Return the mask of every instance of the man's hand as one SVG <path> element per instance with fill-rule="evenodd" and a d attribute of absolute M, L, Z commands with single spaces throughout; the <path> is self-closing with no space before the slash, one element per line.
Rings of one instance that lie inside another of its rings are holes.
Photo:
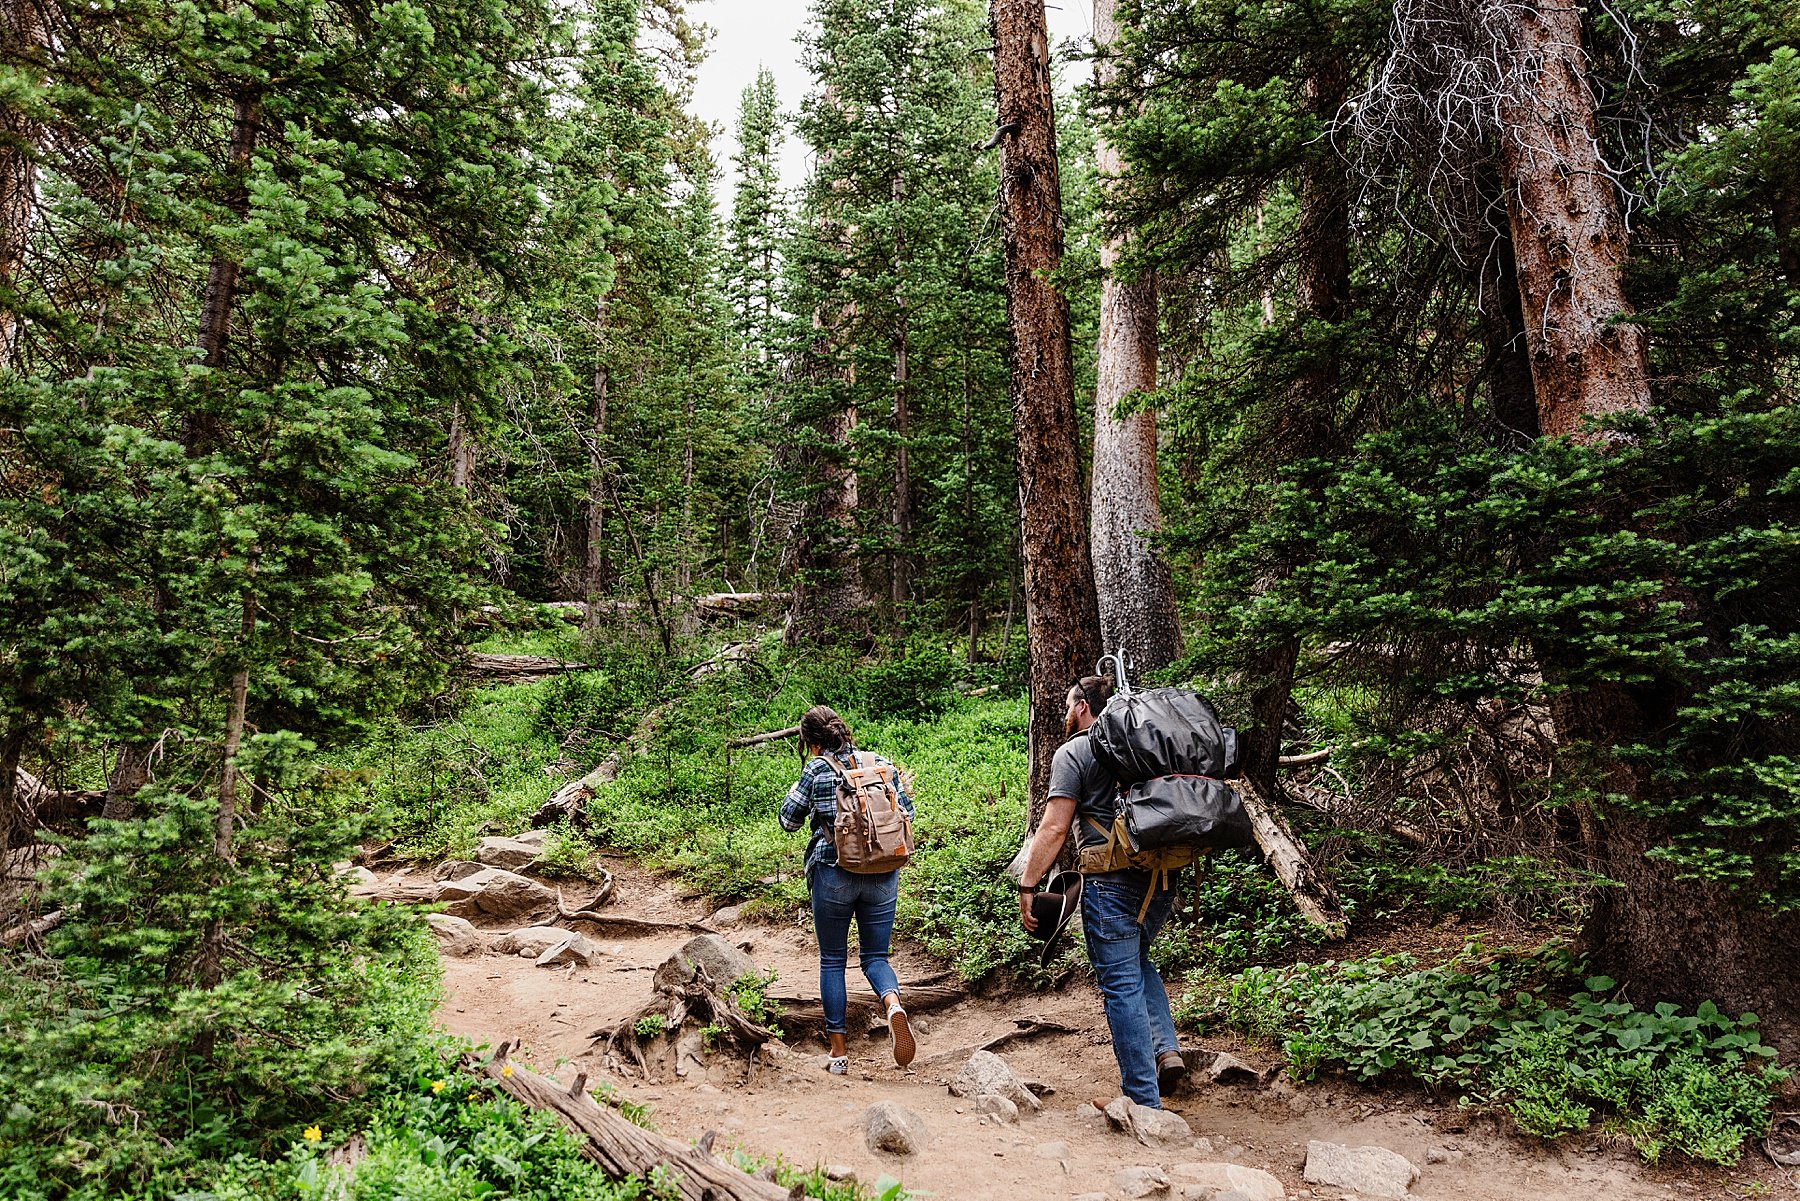
<path fill-rule="evenodd" d="M 1076 804 L 1073 798 L 1053 796 L 1049 800 L 1028 852 L 1022 878 L 1041 882 L 1053 865 L 1069 833 L 1075 814 Z M 1028 933 L 1037 932 L 1037 922 L 1031 910 L 1032 892 L 1021 891 L 1019 896 L 1021 924 Z"/>

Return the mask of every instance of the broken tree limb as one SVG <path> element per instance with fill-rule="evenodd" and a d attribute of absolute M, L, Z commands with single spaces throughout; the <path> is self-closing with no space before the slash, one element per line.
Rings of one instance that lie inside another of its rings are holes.
<path fill-rule="evenodd" d="M 1285 794 L 1296 802 L 1344 822 L 1354 823 L 1358 815 L 1343 811 L 1348 807 L 1336 804 L 1336 794 L 1319 786 L 1293 781 L 1286 781 L 1281 785 Z M 1423 848 L 1431 844 L 1431 838 L 1417 827 L 1400 818 L 1383 815 L 1364 815 L 1363 820 L 1373 820 L 1385 830 L 1407 842 Z M 1345 801 L 1350 799 L 1346 793 Z"/>
<path fill-rule="evenodd" d="M 729 740 L 727 745 L 734 748 L 747 747 L 798 735 L 800 727 L 796 725 L 782 729 Z"/>
<path fill-rule="evenodd" d="M 67 909 L 57 909 L 36 919 L 14 926 L 0 933 L 0 946 L 15 946 L 30 940 L 38 938 L 62 925 L 72 913 L 78 911 L 78 907 L 71 907 Z"/>
<path fill-rule="evenodd" d="M 553 1113 L 570 1130 L 583 1137 L 582 1154 L 615 1179 L 631 1177 L 647 1178 L 660 1167 L 678 1195 L 686 1201 L 786 1201 L 790 1191 L 751 1176 L 697 1148 L 637 1126 L 616 1111 L 593 1100 L 583 1088 L 565 1086 L 552 1077 L 541 1076 L 505 1060 L 505 1046 L 487 1063 L 472 1054 L 464 1057 L 465 1070 L 492 1082 L 508 1095 L 528 1107 Z"/>
<path fill-rule="evenodd" d="M 1328 759 L 1333 752 L 1333 748 L 1328 747 L 1321 750 L 1297 755 L 1283 755 L 1278 758 L 1277 763 L 1278 767 L 1296 767 L 1307 766 L 1321 763 Z"/>
<path fill-rule="evenodd" d="M 1313 865 L 1304 847 L 1278 812 L 1247 779 L 1240 778 L 1227 781 L 1239 794 L 1251 823 L 1255 838 L 1281 882 L 1290 894 L 1302 915 L 1334 939 L 1343 938 L 1347 928 L 1347 921 L 1333 889 Z"/>

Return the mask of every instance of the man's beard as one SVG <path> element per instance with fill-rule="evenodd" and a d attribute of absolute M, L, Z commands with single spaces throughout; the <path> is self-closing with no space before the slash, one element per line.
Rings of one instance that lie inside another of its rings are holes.
<path fill-rule="evenodd" d="M 1074 714 L 1070 713 L 1065 715 L 1064 727 L 1065 737 L 1071 737 L 1079 731 L 1079 726 L 1076 718 Z"/>

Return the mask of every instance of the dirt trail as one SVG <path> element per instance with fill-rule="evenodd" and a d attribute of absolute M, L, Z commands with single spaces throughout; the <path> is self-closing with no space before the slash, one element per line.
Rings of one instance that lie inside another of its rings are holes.
<path fill-rule="evenodd" d="M 1117 1078 L 1097 991 L 1080 981 L 1057 993 L 980 998 L 914 1020 L 921 1050 L 911 1071 L 894 1068 L 885 1041 L 852 1031 L 850 1076 L 828 1076 L 822 1043 L 797 1037 L 789 1055 L 745 1084 L 742 1056 L 711 1055 L 708 1074 L 645 1081 L 608 1075 L 591 1034 L 634 1013 L 650 998 L 652 972 L 691 935 L 673 930 L 628 938 L 588 935 L 604 952 L 589 968 L 536 968 L 529 959 L 491 954 L 444 960 L 447 998 L 440 1015 L 444 1028 L 479 1042 L 524 1041 L 515 1057 L 567 1079 L 580 1069 L 654 1108 L 652 1123 L 665 1134 L 695 1140 L 710 1129 L 726 1144 L 802 1166 L 843 1164 L 868 1183 L 887 1173 L 942 1200 L 1050 1200 L 1109 1191 L 1114 1173 L 1128 1167 L 1223 1159 L 1270 1171 L 1287 1186 L 1289 1197 L 1340 1199 L 1343 1190 L 1304 1184 L 1301 1171 L 1308 1139 L 1391 1148 L 1421 1167 L 1412 1195 L 1422 1201 L 1635 1201 L 1800 1195 L 1782 1175 L 1752 1155 L 1742 1171 L 1648 1168 L 1629 1150 L 1582 1137 L 1552 1145 L 1516 1137 L 1451 1105 L 1432 1106 L 1421 1097 L 1327 1085 L 1267 1089 L 1205 1085 L 1184 1091 L 1169 1103 L 1213 1149 L 1153 1150 L 1076 1114 L 1086 1097 L 1117 1095 Z M 1011 1125 L 995 1125 L 945 1089 L 973 1048 L 1030 1015 L 1063 1024 L 1074 1033 L 1046 1035 L 999 1050 L 1018 1074 L 1053 1086 L 1041 1113 Z M 720 931 L 780 975 L 780 990 L 816 995 L 816 949 L 809 932 L 797 927 L 742 925 Z M 881 1099 L 894 1099 L 921 1116 L 931 1135 L 925 1153 L 906 1161 L 867 1150 L 859 1122 L 865 1108 Z M 705 918 L 706 908 L 683 900 L 667 882 L 613 861 L 619 885 L 608 912 L 665 920 Z M 902 982 L 941 973 L 941 967 L 903 945 L 894 958 Z M 1255 1058 L 1241 1047 L 1208 1041 L 1207 1046 Z M 852 967 L 852 990 L 866 988 Z"/>

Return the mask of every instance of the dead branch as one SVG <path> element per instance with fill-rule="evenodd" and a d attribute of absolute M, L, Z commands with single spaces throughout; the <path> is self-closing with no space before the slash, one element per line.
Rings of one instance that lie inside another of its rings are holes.
<path fill-rule="evenodd" d="M 1352 815 L 1344 811 L 1346 806 L 1338 804 L 1336 795 L 1329 790 L 1310 784 L 1287 780 L 1282 786 L 1285 795 L 1298 803 L 1341 821 L 1354 821 Z M 1382 828 L 1407 842 L 1420 847 L 1428 847 L 1432 841 L 1425 833 L 1403 819 L 1384 815 L 1371 815 Z"/>
<path fill-rule="evenodd" d="M 1076 1033 L 1075 1029 L 1060 1023 L 1032 1017 L 1014 1019 L 1015 1028 L 988 1039 L 981 1043 L 935 1054 L 920 1062 L 920 1067 L 965 1061 L 978 1050 L 994 1051 L 1005 1046 L 1043 1036 Z"/>
<path fill-rule="evenodd" d="M 734 748 L 747 747 L 798 735 L 800 727 L 796 725 L 782 729 L 729 740 L 727 745 Z"/>
<path fill-rule="evenodd" d="M 1321 763 L 1328 759 L 1333 752 L 1333 748 L 1328 747 L 1321 750 L 1297 755 L 1283 755 L 1278 758 L 1277 763 L 1279 767 L 1297 767 L 1308 766 Z"/>
<path fill-rule="evenodd" d="M 0 945 L 13 946 L 41 937 L 62 925 L 71 914 L 79 910 L 77 906 L 67 909 L 58 909 L 31 921 L 19 924 L 0 933 Z"/>
<path fill-rule="evenodd" d="M 558 914 L 563 921 L 586 920 L 602 922 L 608 919 L 596 910 L 607 900 L 613 890 L 614 878 L 611 872 L 602 868 L 602 878 L 600 886 L 595 895 L 580 909 L 572 911 L 568 909 L 560 885 L 556 889 Z"/>
<path fill-rule="evenodd" d="M 585 910 L 563 914 L 563 920 L 587 922 L 606 930 L 635 934 L 676 932 L 719 933 L 718 929 L 702 921 L 665 921 L 594 912 L 591 905 Z"/>
<path fill-rule="evenodd" d="M 553 1113 L 570 1130 L 583 1137 L 582 1153 L 613 1178 L 647 1177 L 658 1168 L 663 1169 L 683 1201 L 786 1201 L 792 1194 L 774 1184 L 754 1178 L 696 1148 L 635 1125 L 613 1109 L 595 1102 L 582 1086 L 586 1082 L 579 1077 L 574 1088 L 507 1062 L 505 1045 L 485 1063 L 472 1054 L 464 1057 L 465 1070 L 492 1082 L 512 1098 L 532 1108 Z"/>
<path fill-rule="evenodd" d="M 1251 823 L 1256 840 L 1298 909 L 1312 923 L 1323 928 L 1332 940 L 1344 937 L 1348 923 L 1333 889 L 1313 865 L 1304 847 L 1275 808 L 1266 801 L 1250 781 L 1240 778 L 1227 781 L 1239 794 Z"/>

